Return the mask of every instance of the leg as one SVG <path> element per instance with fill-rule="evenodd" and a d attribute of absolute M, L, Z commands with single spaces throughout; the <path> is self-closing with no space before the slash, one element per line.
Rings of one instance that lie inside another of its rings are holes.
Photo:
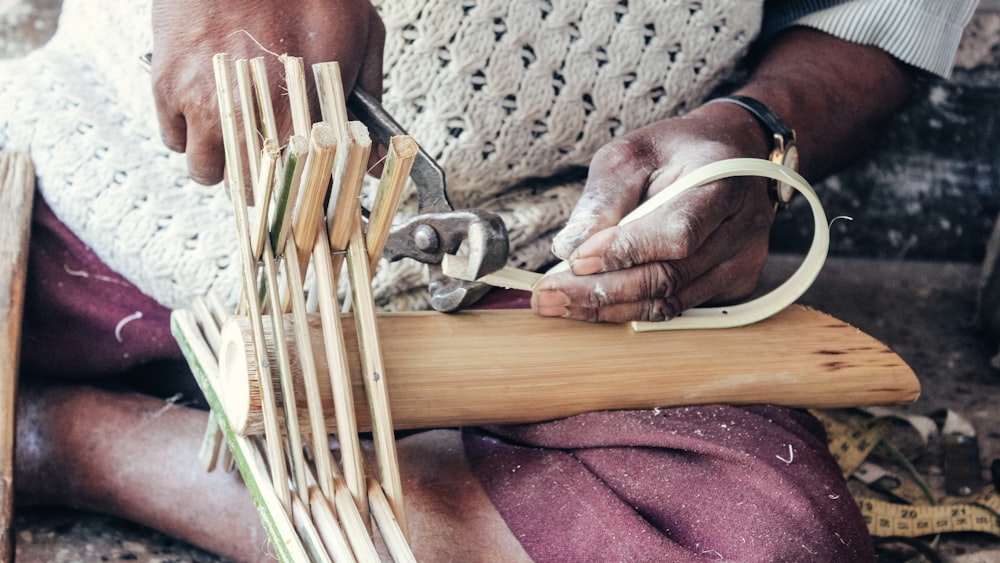
<path fill-rule="evenodd" d="M 267 560 L 267 541 L 250 498 L 237 475 L 220 472 L 204 473 L 196 458 L 206 420 L 205 413 L 138 394 L 116 393 L 89 387 L 75 386 L 25 390 L 18 411 L 17 493 L 19 502 L 61 504 L 107 513 L 133 520 L 237 561 Z M 411 532 L 411 543 L 420 561 L 525 560 L 526 556 L 468 468 L 458 432 L 441 430 L 414 435 L 400 441 L 398 446 Z"/>

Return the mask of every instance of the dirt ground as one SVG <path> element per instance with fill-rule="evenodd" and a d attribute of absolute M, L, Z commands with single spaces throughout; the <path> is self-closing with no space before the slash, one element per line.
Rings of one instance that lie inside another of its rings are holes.
<path fill-rule="evenodd" d="M 1000 458 L 1000 423 L 995 406 L 1000 395 L 1000 373 L 990 366 L 990 359 L 998 350 L 974 325 L 980 264 L 969 262 L 935 262 L 857 258 L 834 258 L 829 260 L 818 280 L 801 301 L 844 320 L 886 343 L 910 364 L 922 382 L 923 393 L 918 402 L 904 408 L 924 414 L 948 407 L 968 417 L 978 430 L 985 481 L 990 461 Z M 219 561 L 210 555 L 136 525 L 103 516 L 60 509 L 20 510 L 16 520 L 17 562 L 78 561 Z M 0 0 L 0 58 L 20 56 L 45 40 L 54 29 L 60 0 Z M 945 536 L 939 547 L 944 560 L 959 563 L 1000 561 L 1000 540 L 985 535 L 961 534 Z M 796 257 L 780 256 L 772 259 L 771 276 L 778 278 L 796 263 Z"/>

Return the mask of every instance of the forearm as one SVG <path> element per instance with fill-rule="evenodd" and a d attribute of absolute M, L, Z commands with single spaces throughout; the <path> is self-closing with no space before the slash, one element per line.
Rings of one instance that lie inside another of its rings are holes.
<path fill-rule="evenodd" d="M 786 121 L 796 132 L 800 158 L 799 169 L 808 179 L 815 180 L 842 167 L 859 154 L 879 135 L 885 122 L 907 100 L 911 79 L 908 67 L 880 49 L 851 43 L 810 28 L 792 28 L 775 37 L 765 49 L 747 82 L 735 92 L 753 97 L 763 102 Z M 740 113 L 743 109 L 725 104 L 714 104 L 698 111 Z M 761 157 L 769 152 L 769 141 L 761 129 Z M 757 123 L 750 117 L 748 123 Z"/>

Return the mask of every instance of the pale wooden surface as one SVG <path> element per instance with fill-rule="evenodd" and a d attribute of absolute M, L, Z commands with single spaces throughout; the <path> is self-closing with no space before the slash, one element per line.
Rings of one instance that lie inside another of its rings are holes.
<path fill-rule="evenodd" d="M 437 313 L 393 313 L 379 317 L 379 332 L 383 340 L 393 344 L 382 349 L 394 424 L 397 429 L 540 421 L 601 409 L 646 408 L 714 403 L 767 403 L 809 407 L 835 407 L 913 402 L 919 395 L 919 384 L 909 366 L 884 345 L 846 323 L 812 309 L 794 305 L 770 319 L 744 327 L 711 331 L 698 330 L 658 333 L 634 333 L 626 326 L 540 318 L 528 311 L 479 311 L 448 315 Z M 237 432 L 258 433 L 262 427 L 255 373 L 251 370 L 249 389 L 245 373 L 251 365 L 246 318 L 234 317 L 223 328 L 221 382 L 230 420 Z M 350 367 L 358 405 L 364 405 L 360 369 L 355 359 Z M 343 331 L 351 358 L 357 357 L 354 330 Z M 370 427 L 365 408 L 356 408 L 360 428 Z M 326 405 L 328 429 L 334 428 L 333 404 Z M 318 370 L 325 370 L 325 358 L 316 357 Z"/>
<path fill-rule="evenodd" d="M 27 154 L 0 150 L 0 207 L 5 217 L 0 223 L 0 561 L 11 561 L 13 556 L 12 517 L 13 519 L 15 411 L 24 292 L 34 181 L 33 167 Z"/>

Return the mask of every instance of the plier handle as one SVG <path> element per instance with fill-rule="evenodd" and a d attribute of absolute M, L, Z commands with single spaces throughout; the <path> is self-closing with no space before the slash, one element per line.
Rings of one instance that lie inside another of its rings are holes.
<path fill-rule="evenodd" d="M 430 268 L 430 283 L 431 305 L 435 310 L 449 312 L 467 307 L 484 295 L 490 289 L 487 284 L 462 280 L 446 276 L 442 273 L 440 264 L 445 254 L 455 254 L 467 240 L 469 267 L 467 278 L 476 279 L 500 269 L 506 265 L 509 252 L 509 237 L 504 221 L 497 214 L 480 209 L 454 210 L 447 197 L 444 171 L 436 161 L 421 147 L 412 165 L 410 176 L 417 188 L 418 202 L 418 214 L 406 222 L 391 229 L 382 255 L 390 261 L 409 258 L 428 264 Z M 383 146 L 388 146 L 391 136 L 408 134 L 373 96 L 356 86 L 347 99 L 348 110 L 369 128 L 371 138 Z"/>

